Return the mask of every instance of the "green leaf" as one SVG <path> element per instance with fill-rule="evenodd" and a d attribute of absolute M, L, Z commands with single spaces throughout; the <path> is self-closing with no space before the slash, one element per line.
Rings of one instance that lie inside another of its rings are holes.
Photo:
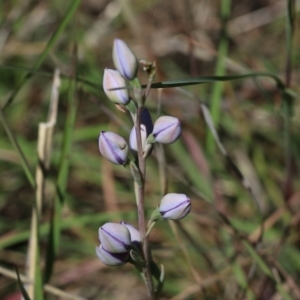
<path fill-rule="evenodd" d="M 226 25 L 230 14 L 231 0 L 222 0 L 221 3 L 221 9 L 222 27 L 218 50 L 218 56 L 215 69 L 215 74 L 222 77 L 225 73 L 225 60 L 227 55 L 228 49 L 228 39 L 226 29 Z M 217 128 L 218 127 L 221 111 L 220 106 L 222 98 L 223 89 L 224 85 L 223 82 L 216 81 L 212 89 L 211 102 L 210 100 L 211 106 L 210 108 L 213 122 Z M 208 132 L 207 139 L 206 138 L 208 152 L 212 155 L 215 151 L 215 147 L 214 138 L 211 132 Z"/>
<path fill-rule="evenodd" d="M 209 76 L 197 77 L 193 78 L 179 79 L 164 81 L 153 83 L 150 88 L 168 88 L 186 86 L 201 84 L 207 83 L 211 83 L 219 81 L 228 81 L 241 79 L 246 78 L 264 77 L 268 77 L 273 79 L 277 85 L 279 89 L 283 90 L 285 86 L 284 85 L 280 78 L 274 75 L 274 74 L 262 72 L 259 72 L 255 73 L 250 73 L 239 75 L 214 76 Z M 145 85 L 141 86 L 145 88 Z"/>

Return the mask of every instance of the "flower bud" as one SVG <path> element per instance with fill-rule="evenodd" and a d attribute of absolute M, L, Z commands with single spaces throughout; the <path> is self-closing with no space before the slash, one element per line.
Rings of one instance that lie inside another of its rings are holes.
<path fill-rule="evenodd" d="M 130 233 L 131 240 L 132 244 L 134 242 L 141 242 L 140 236 L 140 232 L 133 226 L 130 224 L 126 223 L 123 221 L 121 221 L 121 224 L 125 226 L 129 231 Z"/>
<path fill-rule="evenodd" d="M 96 253 L 98 257 L 102 262 L 103 263 L 110 266 L 116 266 L 121 265 L 127 262 L 129 258 L 129 252 L 119 253 L 112 253 L 108 251 L 105 250 L 101 244 L 99 247 L 96 247 Z"/>
<path fill-rule="evenodd" d="M 191 202 L 190 200 L 185 194 L 169 193 L 162 198 L 160 203 L 159 210 L 163 218 L 168 219 L 174 220 L 178 220 L 184 217 L 190 212 L 191 208 Z"/>
<path fill-rule="evenodd" d="M 141 134 L 141 138 L 142 144 L 143 153 L 145 153 L 147 158 L 149 156 L 151 152 L 150 149 L 151 148 L 154 146 L 150 144 L 147 144 L 147 134 L 145 126 L 142 124 L 140 125 L 141 131 L 140 129 Z M 136 131 L 135 127 L 133 127 L 130 134 L 129 142 L 130 148 L 134 155 L 137 155 L 138 149 L 137 142 Z"/>
<path fill-rule="evenodd" d="M 115 223 L 106 223 L 101 227 L 99 229 L 99 239 L 104 250 L 111 253 L 121 253 L 128 252 L 131 242 L 130 237 L 130 233 L 129 231 L 124 225 Z"/>
<path fill-rule="evenodd" d="M 113 70 L 109 69 L 105 69 L 104 71 L 103 82 L 103 88 L 105 93 L 110 100 L 115 103 L 120 104 L 124 104 L 124 105 L 128 103 L 130 99 L 129 96 L 128 91 L 126 88 L 126 84 L 125 80 L 118 71 Z M 111 90 L 115 88 L 121 88 L 123 89 L 119 89 Z"/>
<path fill-rule="evenodd" d="M 101 154 L 108 160 L 114 164 L 120 165 L 124 165 L 127 161 L 128 151 L 128 146 L 124 138 L 112 132 L 101 131 L 99 138 L 99 149 Z"/>
<path fill-rule="evenodd" d="M 180 135 L 181 133 L 181 128 L 179 120 L 177 118 L 169 116 L 162 116 L 157 119 L 154 125 L 153 134 L 155 141 L 164 144 L 170 144 L 176 141 Z"/>
<path fill-rule="evenodd" d="M 114 41 L 113 52 L 113 58 L 114 64 L 116 68 L 120 73 L 121 75 L 129 80 L 131 80 L 135 78 L 137 74 L 138 67 L 138 63 L 137 59 L 135 55 L 127 45 L 125 42 L 119 39 L 115 39 Z"/>
<path fill-rule="evenodd" d="M 147 157 L 151 154 L 153 146 L 154 145 L 148 144 L 147 143 L 147 137 L 152 133 L 153 129 L 153 124 L 151 116 L 147 108 L 144 108 L 141 114 L 141 118 L 140 122 L 142 146 L 143 152 L 145 155 L 145 157 Z M 138 150 L 137 143 L 136 132 L 135 127 L 133 127 L 130 134 L 129 142 L 130 148 L 134 155 L 137 155 Z"/>
<path fill-rule="evenodd" d="M 140 123 L 144 125 L 146 129 L 147 135 L 148 137 L 153 131 L 153 124 L 151 116 L 148 109 L 146 108 L 144 108 L 141 113 L 141 118 Z"/>

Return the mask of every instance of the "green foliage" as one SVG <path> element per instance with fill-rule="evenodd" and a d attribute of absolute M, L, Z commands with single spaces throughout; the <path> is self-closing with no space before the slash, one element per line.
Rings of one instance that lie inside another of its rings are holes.
<path fill-rule="evenodd" d="M 134 27 L 140 19 L 152 21 L 158 11 L 168 16 L 162 0 L 125 9 L 101 4 L 94 6 L 86 1 L 72 1 L 47 1 L 42 4 L 29 1 L 8 1 L 0 2 L 0 88 L 1 101 L 0 116 L 0 250 L 0 269 L 1 299 L 21 289 L 24 299 L 31 299 L 26 294 L 27 280 L 20 280 L 19 272 L 25 274 L 29 239 L 32 235 L 30 228 L 32 209 L 37 207 L 35 170 L 40 162 L 37 155 L 38 124 L 47 120 L 54 69 L 61 70 L 57 122 L 54 132 L 50 167 L 45 173 L 44 202 L 37 226 L 37 258 L 31 263 L 36 265 L 36 299 L 54 299 L 53 293 L 66 292 L 62 298 L 85 299 L 141 299 L 145 297 L 132 267 L 106 269 L 96 258 L 94 247 L 98 245 L 97 230 L 104 222 L 124 220 L 134 223 L 136 219 L 134 195 L 129 171 L 122 167 L 108 166 L 99 153 L 97 141 L 100 130 L 110 130 L 123 134 L 131 129 L 130 117 L 110 103 L 102 91 L 103 68 L 112 66 L 111 54 L 113 37 L 119 36 L 136 48 L 140 59 L 155 56 L 158 71 L 147 103 L 155 120 L 155 107 L 164 114 L 172 114 L 180 119 L 186 135 L 174 144 L 165 148 L 166 170 L 157 151 L 147 161 L 146 210 L 148 216 L 158 206 L 161 192 L 185 192 L 192 200 L 192 215 L 175 226 L 177 232 L 164 221 L 158 221 L 151 233 L 151 242 L 155 261 L 163 263 L 165 272 L 162 297 L 181 299 L 257 299 L 263 294 L 261 284 L 265 281 L 271 298 L 279 295 L 284 299 L 296 299 L 300 297 L 299 280 L 298 205 L 300 180 L 299 103 L 299 75 L 293 71 L 299 69 L 299 39 L 294 39 L 297 21 L 294 0 L 286 1 L 286 29 L 282 20 L 272 21 L 264 26 L 235 36 L 231 24 L 239 17 L 238 7 L 229 1 L 223 1 L 220 8 L 214 7 L 213 0 L 209 5 L 210 11 L 220 11 L 210 20 L 218 20 L 227 27 L 194 27 L 195 32 L 203 30 L 203 42 L 193 35 L 188 36 L 190 53 L 185 53 L 183 48 L 168 46 L 160 52 L 155 45 L 168 45 L 172 37 L 175 46 L 176 35 L 160 38 L 159 43 L 150 45 L 152 31 L 158 36 L 157 28 Z M 191 7 L 176 11 L 180 17 L 199 6 L 191 1 Z M 255 197 L 259 200 L 261 211 L 254 205 Z M 174 30 L 171 17 L 165 24 Z M 259 235 L 262 223 L 266 224 L 263 234 Z M 175 20 L 185 28 L 185 21 Z M 16 276 L 13 264 L 18 264 Z M 237 170 L 244 176 L 239 178 Z M 166 183 L 166 190 L 160 188 Z"/>

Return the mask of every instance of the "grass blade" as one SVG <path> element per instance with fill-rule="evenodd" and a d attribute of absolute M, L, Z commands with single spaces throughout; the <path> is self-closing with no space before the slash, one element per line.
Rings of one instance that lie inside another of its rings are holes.
<path fill-rule="evenodd" d="M 166 88 L 186 86 L 201 84 L 208 83 L 213 83 L 219 81 L 229 81 L 241 79 L 245 78 L 266 77 L 270 78 L 274 80 L 278 88 L 282 90 L 286 87 L 285 86 L 281 79 L 275 75 L 271 73 L 261 72 L 252 72 L 254 73 L 250 73 L 239 75 L 214 76 L 207 76 L 191 78 L 181 79 L 177 79 L 164 81 L 153 83 L 150 88 Z M 144 85 L 141 87 L 145 87 Z"/>
<path fill-rule="evenodd" d="M 11 130 L 6 120 L 3 109 L 1 107 L 0 110 L 0 119 L 2 123 L 8 137 L 10 141 L 14 147 L 18 154 L 20 158 L 23 169 L 28 180 L 32 188 L 35 188 L 35 181 L 26 158 L 14 134 Z"/>
<path fill-rule="evenodd" d="M 226 30 L 226 25 L 230 12 L 231 4 L 231 0 L 224 0 L 220 2 L 221 8 L 221 15 L 222 27 L 221 36 L 219 44 L 218 55 L 216 66 L 215 74 L 222 77 L 225 73 L 225 59 L 227 55 L 228 49 L 228 40 Z M 220 116 L 220 107 L 224 85 L 223 82 L 216 81 L 212 89 L 212 94 L 210 104 L 211 113 L 215 126 L 218 127 Z M 214 139 L 210 131 L 207 136 L 207 141 L 206 139 L 208 153 L 212 155 L 215 150 L 215 146 Z"/>
<path fill-rule="evenodd" d="M 18 93 L 26 82 L 32 75 L 41 65 L 44 61 L 48 55 L 50 51 L 55 45 L 65 28 L 72 18 L 75 12 L 81 1 L 82 0 L 73 0 L 75 1 L 71 1 L 71 4 L 65 16 L 59 26 L 56 30 L 51 37 L 44 50 L 38 58 L 37 60 L 34 64 L 31 71 L 28 72 L 21 80 L 7 101 L 3 108 L 4 111 L 12 102 Z"/>
<path fill-rule="evenodd" d="M 280 293 L 284 300 L 292 300 L 292 298 L 287 294 L 286 290 L 279 281 L 278 283 L 270 268 L 264 261 L 262 258 L 256 251 L 251 244 L 244 240 L 243 243 L 246 248 L 257 264 L 262 271 L 270 278 L 277 283 L 276 286 L 279 293 Z"/>
<path fill-rule="evenodd" d="M 174 144 L 170 145 L 169 144 L 168 150 L 169 149 L 176 160 L 181 166 L 185 172 L 188 178 L 193 184 L 201 193 L 206 201 L 211 202 L 212 200 L 212 189 L 211 184 L 199 171 L 195 164 L 192 160 L 189 155 L 186 155 L 186 151 L 183 144 L 181 140 L 179 139 Z"/>
<path fill-rule="evenodd" d="M 53 210 L 51 221 L 51 225 L 49 234 L 49 238 L 47 256 L 46 265 L 44 277 L 44 281 L 48 282 L 52 274 L 54 261 L 58 251 L 59 242 L 60 238 L 61 224 L 61 212 L 63 205 L 67 182 L 70 162 L 70 157 L 71 149 L 73 138 L 73 134 L 77 111 L 77 97 L 76 92 L 77 84 L 76 80 L 77 64 L 77 50 L 75 45 L 73 55 L 74 67 L 75 67 L 73 80 L 69 82 L 68 104 L 68 108 L 67 117 L 65 125 L 62 149 L 60 160 L 60 164 L 59 168 L 58 177 L 56 183 L 57 190 L 57 194 L 54 201 Z"/>

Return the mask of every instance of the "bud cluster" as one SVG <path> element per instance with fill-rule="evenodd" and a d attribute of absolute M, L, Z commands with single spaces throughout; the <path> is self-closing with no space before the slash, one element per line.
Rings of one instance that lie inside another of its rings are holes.
<path fill-rule="evenodd" d="M 107 131 L 101 131 L 99 137 L 99 150 L 102 155 L 113 164 L 119 165 L 128 166 L 130 170 L 137 187 L 140 188 L 144 186 L 145 177 L 139 168 L 140 159 L 145 159 L 149 157 L 152 152 L 154 143 L 169 144 L 174 143 L 179 137 L 181 133 L 181 126 L 180 122 L 176 117 L 168 116 L 161 116 L 153 124 L 151 116 L 148 110 L 144 105 L 146 99 L 146 91 L 143 96 L 141 85 L 137 77 L 138 67 L 138 62 L 136 56 L 122 40 L 117 39 L 114 41 L 113 54 L 113 60 L 116 70 L 109 69 L 105 69 L 103 79 L 103 89 L 109 99 L 114 103 L 121 106 L 129 111 L 133 119 L 134 124 L 127 142 L 123 137 L 115 133 Z M 109 222 L 99 228 L 99 234 L 100 246 L 95 248 L 98 257 L 104 264 L 112 266 L 120 265 L 129 261 L 140 268 L 144 268 L 148 263 L 155 264 L 147 260 L 144 249 L 141 244 L 141 235 L 145 237 L 145 228 L 140 232 L 131 225 L 124 222 L 118 223 L 113 223 Z M 191 201 L 185 194 L 169 193 L 161 199 L 159 207 L 153 212 L 148 224 L 147 230 L 147 234 L 149 234 L 156 221 L 160 219 L 178 220 L 183 218 L 191 211 Z M 146 62 L 149 79 L 150 84 L 155 73 L 155 64 Z M 131 98 L 127 87 L 127 81 L 133 89 L 134 99 Z M 138 213 L 140 219 L 140 212 L 144 210 L 144 207 L 138 207 Z M 143 241 L 143 246 L 147 245 L 147 236 Z M 143 158 L 138 150 L 142 149 Z M 137 136 L 137 129 L 141 132 Z M 128 157 L 131 151 L 132 158 Z M 141 145 L 138 145 L 138 140 L 140 140 Z M 143 202 L 137 202 L 139 206 Z M 160 275 L 158 281 L 162 280 Z M 140 124 L 139 129 L 137 124 Z"/>
<path fill-rule="evenodd" d="M 100 246 L 96 248 L 96 252 L 98 257 L 104 264 L 112 266 L 120 265 L 126 263 L 130 258 L 130 252 L 132 245 L 137 246 L 140 242 L 140 238 L 139 231 L 131 225 L 126 223 L 122 221 L 120 224 L 116 223 L 106 223 L 101 227 L 99 229 L 99 236 Z"/>
<path fill-rule="evenodd" d="M 135 102 L 130 98 L 128 90 L 126 86 L 126 79 L 131 83 L 136 79 L 138 68 L 138 62 L 135 55 L 125 43 L 121 40 L 115 38 L 113 50 L 113 60 L 117 70 L 105 69 L 103 79 L 103 89 L 109 99 L 116 104 L 123 105 L 129 109 L 130 102 Z M 144 158 L 146 158 L 151 154 L 154 143 L 170 144 L 176 141 L 179 137 L 181 133 L 181 125 L 177 118 L 170 116 L 165 116 L 159 117 L 153 125 L 151 116 L 147 108 L 144 108 L 141 115 L 140 126 L 140 131 L 142 142 L 142 146 Z M 99 138 L 99 149 L 101 154 L 112 163 L 120 165 L 126 165 L 128 161 L 128 147 L 136 158 L 138 150 L 136 129 L 133 125 L 129 139 L 129 147 L 124 138 L 111 132 L 101 132 Z"/>

